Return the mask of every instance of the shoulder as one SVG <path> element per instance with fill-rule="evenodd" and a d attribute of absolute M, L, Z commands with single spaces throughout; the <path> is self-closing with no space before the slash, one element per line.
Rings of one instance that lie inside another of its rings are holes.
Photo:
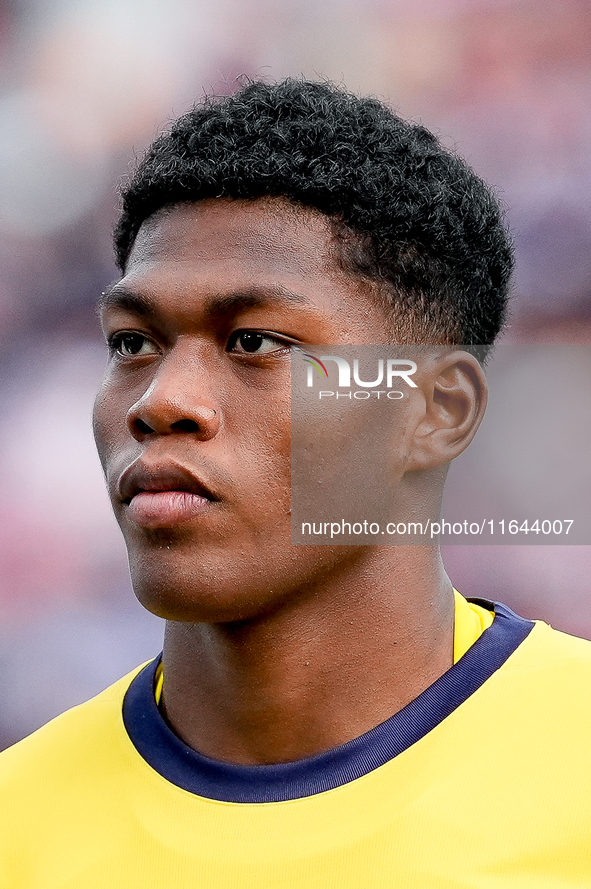
<path fill-rule="evenodd" d="M 529 633 L 472 697 L 466 715 L 471 714 L 489 726 L 491 733 L 515 740 L 521 738 L 529 751 L 539 748 L 548 752 L 580 743 L 582 755 L 591 732 L 591 642 L 559 631 L 540 621 L 535 621 Z M 497 610 L 495 621 L 503 618 L 503 611 Z M 492 658 L 495 652 L 487 652 Z"/>
<path fill-rule="evenodd" d="M 45 791 L 49 794 L 56 789 L 56 785 L 75 782 L 88 773 L 90 762 L 95 770 L 108 762 L 111 769 L 114 763 L 113 754 L 127 739 L 121 715 L 124 696 L 133 678 L 141 668 L 137 668 L 94 698 L 65 712 L 29 736 L 0 754 L 0 798 L 6 799 L 6 795 L 13 792 L 21 794 L 28 791 L 37 797 Z"/>
<path fill-rule="evenodd" d="M 507 657 L 502 663 L 509 669 L 520 667 L 528 667 L 534 670 L 591 670 L 591 641 L 555 629 L 543 621 L 526 619 L 516 614 L 507 606 L 498 602 L 472 598 L 467 600 L 473 608 L 484 609 L 494 615 L 494 620 L 483 628 L 482 638 L 475 643 L 474 649 L 481 648 L 491 655 L 495 649 L 500 647 L 505 650 Z"/>
<path fill-rule="evenodd" d="M 0 886 L 98 885 L 91 876 L 93 867 L 126 845 L 132 819 L 123 817 L 126 799 L 132 795 L 138 757 L 125 730 L 122 712 L 124 698 L 136 670 L 91 700 L 64 713 L 31 735 L 0 754 Z M 101 885 L 127 885 L 124 878 L 111 879 L 112 873 L 101 880 Z"/>
<path fill-rule="evenodd" d="M 527 667 L 547 673 L 558 671 L 561 676 L 572 671 L 591 672 L 591 641 L 571 635 L 555 629 L 541 621 L 535 621 L 533 629 L 523 645 L 518 648 L 515 653 L 513 666 L 522 668 Z"/>
<path fill-rule="evenodd" d="M 591 642 L 556 630 L 541 622 L 536 622 L 531 634 L 517 650 L 508 663 L 510 677 L 515 692 L 525 694 L 532 703 L 539 702 L 540 706 L 547 710 L 549 716 L 563 720 L 564 724 L 575 722 L 581 726 L 585 723 L 591 730 Z"/>

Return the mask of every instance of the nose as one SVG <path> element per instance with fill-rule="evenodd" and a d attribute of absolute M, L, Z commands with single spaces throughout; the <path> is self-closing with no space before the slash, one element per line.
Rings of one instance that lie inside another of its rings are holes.
<path fill-rule="evenodd" d="M 199 440 L 213 439 L 219 430 L 221 418 L 219 404 L 214 405 L 213 400 L 205 391 L 203 373 L 199 373 L 194 362 L 185 360 L 170 353 L 160 365 L 148 388 L 129 410 L 126 419 L 128 427 L 133 437 L 138 441 L 143 441 L 150 435 L 192 434 Z"/>

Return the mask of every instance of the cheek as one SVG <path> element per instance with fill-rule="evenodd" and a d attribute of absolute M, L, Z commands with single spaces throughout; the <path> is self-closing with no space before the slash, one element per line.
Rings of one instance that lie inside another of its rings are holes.
<path fill-rule="evenodd" d="M 247 403 L 237 401 L 223 405 L 221 435 L 226 440 L 224 444 L 231 442 L 235 454 L 240 456 L 241 462 L 250 463 L 251 467 L 262 474 L 277 474 L 282 476 L 290 474 L 291 436 L 291 417 L 289 404 L 283 398 L 261 400 Z"/>
<path fill-rule="evenodd" d="M 94 403 L 92 419 L 94 438 L 101 463 L 104 470 L 110 454 L 125 428 L 125 420 L 127 409 L 121 398 L 116 395 L 111 385 L 105 380 L 98 392 Z"/>

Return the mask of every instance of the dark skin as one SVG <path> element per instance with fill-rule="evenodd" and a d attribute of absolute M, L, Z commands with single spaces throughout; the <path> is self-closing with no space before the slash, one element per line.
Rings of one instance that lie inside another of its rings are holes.
<path fill-rule="evenodd" d="M 95 406 L 95 434 L 113 506 L 127 544 L 134 590 L 144 607 L 165 618 L 163 713 L 174 731 L 197 751 L 216 759 L 250 764 L 292 761 L 313 755 L 357 737 L 404 707 L 451 666 L 453 646 L 453 594 L 436 546 L 292 546 L 290 536 L 290 349 L 292 345 L 381 343 L 387 340 L 388 319 L 375 296 L 375 286 L 343 270 L 326 217 L 275 198 L 249 202 L 218 199 L 162 211 L 141 226 L 123 277 L 104 298 L 100 316 L 112 355 Z M 392 466 L 407 506 L 428 495 L 436 511 L 448 462 L 470 442 L 485 409 L 485 384 L 478 364 L 467 353 L 440 349 L 419 369 L 419 395 L 406 410 L 404 427 L 392 447 Z"/>

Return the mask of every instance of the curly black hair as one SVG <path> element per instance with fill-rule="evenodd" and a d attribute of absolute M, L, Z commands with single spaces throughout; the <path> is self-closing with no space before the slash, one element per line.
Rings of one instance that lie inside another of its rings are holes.
<path fill-rule="evenodd" d="M 426 128 L 400 119 L 391 109 L 374 98 L 359 98 L 327 83 L 288 79 L 278 83 L 250 82 L 230 97 L 208 99 L 177 120 L 170 129 L 153 142 L 122 195 L 124 204 L 114 237 L 118 265 L 123 271 L 141 223 L 161 208 L 218 197 L 245 199 L 279 196 L 327 215 L 343 266 L 377 285 L 380 298 L 389 304 L 398 342 L 438 342 L 469 345 L 493 343 L 505 320 L 513 252 L 500 207 L 493 193 L 462 159 L 444 148 Z"/>

